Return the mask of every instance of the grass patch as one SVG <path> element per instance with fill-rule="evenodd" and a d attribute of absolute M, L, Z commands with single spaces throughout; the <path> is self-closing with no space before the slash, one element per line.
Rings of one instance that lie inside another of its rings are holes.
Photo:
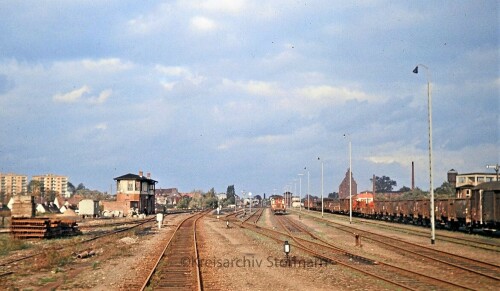
<path fill-rule="evenodd" d="M 43 285 L 51 282 L 55 282 L 57 279 L 54 277 L 49 277 L 45 278 L 41 278 L 39 282 Z"/>
<path fill-rule="evenodd" d="M 27 249 L 31 247 L 31 245 L 25 241 L 17 239 L 15 239 L 9 236 L 0 236 L 0 256 L 5 256 L 9 254 L 10 252 L 20 250 Z"/>

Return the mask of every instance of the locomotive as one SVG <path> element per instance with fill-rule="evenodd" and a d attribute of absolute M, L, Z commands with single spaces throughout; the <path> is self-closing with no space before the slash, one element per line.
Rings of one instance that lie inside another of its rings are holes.
<path fill-rule="evenodd" d="M 286 213 L 286 208 L 283 196 L 275 195 L 270 197 L 271 207 L 273 214 L 282 214 Z"/>
<path fill-rule="evenodd" d="M 482 229 L 486 231 L 491 231 L 500 230 L 500 182 L 488 182 L 474 188 L 470 196 L 465 198 L 441 198 L 435 199 L 435 203 L 434 216 L 436 225 L 453 230 L 457 230 L 462 227 L 470 231 L 474 229 Z M 353 196 L 352 203 L 352 212 L 353 216 L 383 220 L 427 226 L 430 225 L 430 199 L 393 200 L 377 200 L 369 202 L 363 201 L 357 201 Z M 323 199 L 324 211 L 333 213 L 344 214 L 349 214 L 349 199 L 333 199 L 327 198 Z M 313 201 L 305 201 L 305 208 L 321 211 L 321 199 Z"/>

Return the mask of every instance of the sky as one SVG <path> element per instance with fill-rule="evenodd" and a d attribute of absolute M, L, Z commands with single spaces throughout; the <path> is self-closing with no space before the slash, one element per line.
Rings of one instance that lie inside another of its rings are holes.
<path fill-rule="evenodd" d="M 285 0 L 251 1 L 243 0 L 121 1 L 0 1 L 0 172 L 31 176 L 50 173 L 67 176 L 74 185 L 82 183 L 89 189 L 115 192 L 113 178 L 129 173 L 149 172 L 159 188 L 178 188 L 182 193 L 197 189 L 225 192 L 229 185 L 235 185 L 236 192 L 281 193 L 286 189 L 303 194 L 308 191 L 314 195 L 321 194 L 321 162 L 323 166 L 324 193 L 336 192 L 349 167 L 349 139 L 352 146 L 352 169 L 359 191 L 370 190 L 372 176 L 387 176 L 397 182 L 396 189 L 411 185 L 411 162 L 415 162 L 415 185 L 424 190 L 429 190 L 429 138 L 427 84 L 432 84 L 433 181 L 436 188 L 446 181 L 446 172 L 453 168 L 460 173 L 493 172 L 484 166 L 500 162 L 500 107 L 499 1 L 293 1 Z M 411 73 L 419 63 L 419 74 Z"/>

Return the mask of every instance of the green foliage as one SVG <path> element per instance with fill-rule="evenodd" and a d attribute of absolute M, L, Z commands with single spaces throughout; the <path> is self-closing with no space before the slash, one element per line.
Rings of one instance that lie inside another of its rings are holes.
<path fill-rule="evenodd" d="M 209 208 L 213 209 L 217 207 L 218 205 L 218 201 L 217 197 L 205 197 L 205 199 L 203 199 L 203 208 Z"/>
<path fill-rule="evenodd" d="M 329 193 L 328 195 L 328 199 L 329 198 L 335 199 L 339 197 L 338 193 L 336 192 L 332 192 L 334 193 Z"/>
<path fill-rule="evenodd" d="M 178 202 L 177 207 L 177 208 L 184 209 L 188 208 L 190 203 L 191 199 L 190 197 L 185 196 Z"/>
<path fill-rule="evenodd" d="M 31 180 L 28 185 L 28 193 L 35 194 L 35 195 L 40 193 L 42 191 L 43 185 L 40 181 L 35 180 Z"/>
<path fill-rule="evenodd" d="M 8 236 L 0 236 L 0 256 L 4 256 L 9 254 L 10 252 L 29 248 L 32 246 L 26 242 L 22 240 L 16 239 L 14 239 Z"/>
<path fill-rule="evenodd" d="M 229 185 L 227 188 L 226 194 L 227 196 L 228 205 L 231 204 L 235 204 L 235 192 L 234 185 Z"/>
<path fill-rule="evenodd" d="M 404 200 L 410 200 L 415 199 L 413 200 L 422 199 L 429 199 L 429 192 L 425 192 L 420 189 L 417 186 L 414 190 L 407 192 L 402 195 L 401 195 L 399 199 Z"/>
<path fill-rule="evenodd" d="M 446 182 L 443 182 L 441 186 L 435 189 L 435 191 L 434 191 L 437 196 L 445 198 L 448 197 L 454 197 L 455 195 L 455 190 L 450 183 Z"/>
<path fill-rule="evenodd" d="M 69 192 L 74 193 L 76 191 L 76 187 L 70 182 L 67 183 L 67 188 Z"/>
<path fill-rule="evenodd" d="M 390 179 L 390 177 L 384 176 L 381 177 L 375 176 L 375 184 L 376 192 L 382 193 L 389 192 L 393 191 L 393 187 L 397 186 L 397 182 L 393 180 Z M 371 179 L 370 180 L 373 184 L 373 179 Z"/>
<path fill-rule="evenodd" d="M 405 186 L 402 187 L 397 191 L 402 192 L 404 193 L 405 192 L 410 192 L 411 190 L 409 187 Z"/>

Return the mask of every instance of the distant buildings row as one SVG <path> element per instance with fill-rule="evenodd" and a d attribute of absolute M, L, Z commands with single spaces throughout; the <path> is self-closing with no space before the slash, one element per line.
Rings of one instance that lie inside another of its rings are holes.
<path fill-rule="evenodd" d="M 68 176 L 57 175 L 53 174 L 46 174 L 44 175 L 36 175 L 32 176 L 32 181 L 36 181 L 40 182 L 40 189 L 38 189 L 41 193 L 45 193 L 51 191 L 56 192 L 65 197 L 70 197 L 71 193 L 69 192 L 67 187 L 68 183 Z M 27 175 L 23 175 L 11 173 L 0 173 L 0 192 L 8 196 L 11 196 L 28 192 L 28 184 L 29 184 Z"/>

